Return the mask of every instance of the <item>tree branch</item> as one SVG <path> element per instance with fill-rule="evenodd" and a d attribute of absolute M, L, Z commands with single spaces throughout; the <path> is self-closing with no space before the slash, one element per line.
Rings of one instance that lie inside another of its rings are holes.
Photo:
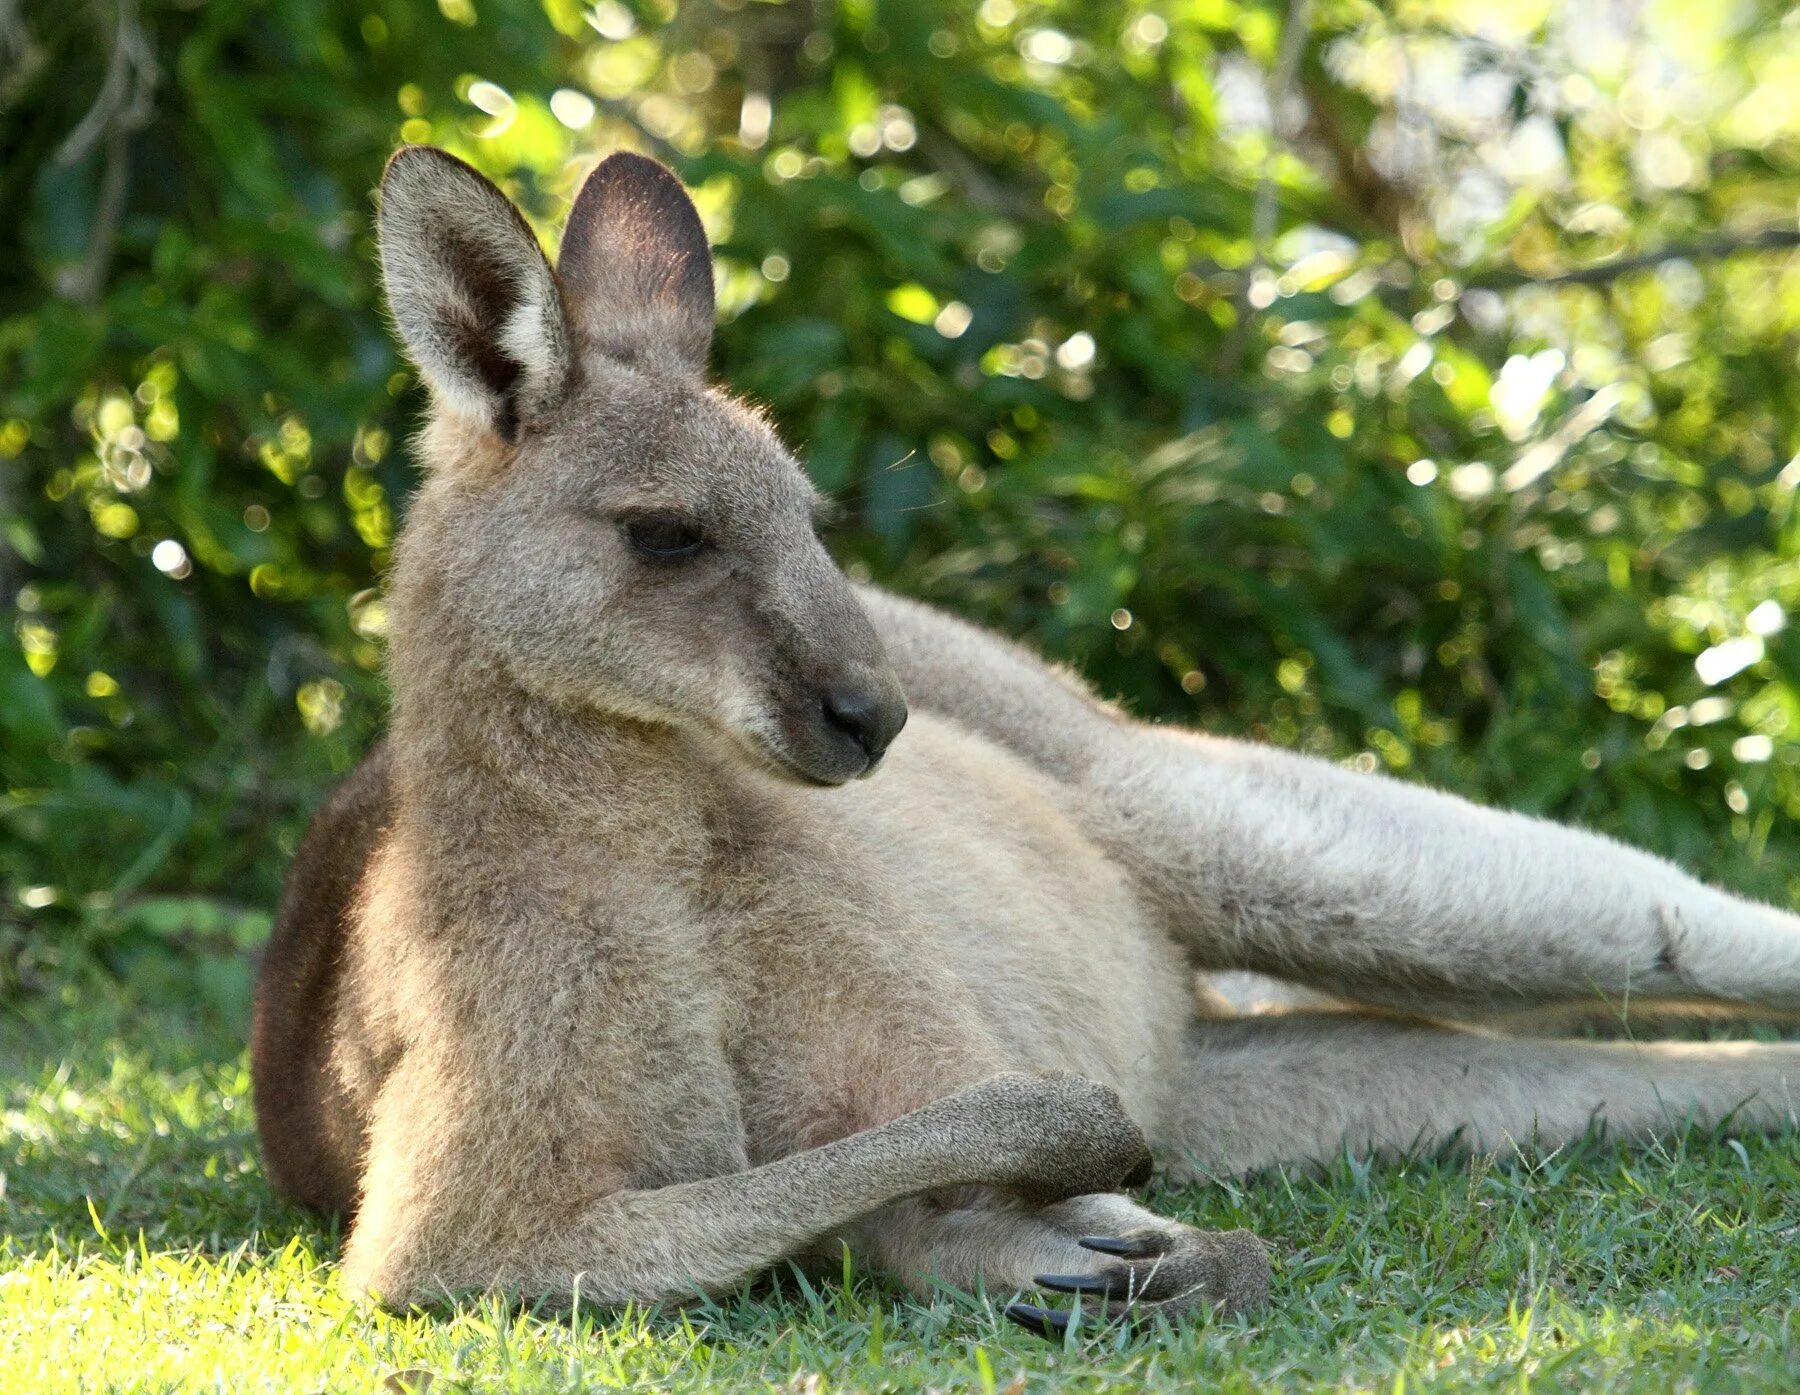
<path fill-rule="evenodd" d="M 1507 290 L 1526 286 L 1603 285 L 1628 273 L 1676 260 L 1703 261 L 1718 260 L 1744 252 L 1800 248 L 1800 230 L 1773 228 L 1742 236 L 1723 236 L 1686 243 L 1677 243 L 1654 251 L 1547 276 L 1503 268 L 1471 275 L 1463 284 L 1463 290 Z"/>
<path fill-rule="evenodd" d="M 55 158 L 60 164 L 73 165 L 85 157 L 112 129 L 137 130 L 149 120 L 153 94 L 159 75 L 152 50 L 139 21 L 137 0 L 118 0 L 114 21 L 114 33 L 107 70 L 99 92 L 91 108 L 58 148 Z"/>
<path fill-rule="evenodd" d="M 54 284 L 60 297 L 88 305 L 100 299 L 129 194 L 131 135 L 149 122 L 158 73 L 152 46 L 139 20 L 137 0 L 117 0 L 112 48 L 106 74 L 93 106 L 59 146 L 54 158 L 63 165 L 76 164 L 102 143 L 105 152 L 94 219 L 84 261 L 57 273 Z"/>
<path fill-rule="evenodd" d="M 1262 161 L 1253 195 L 1251 232 L 1253 259 L 1236 295 L 1237 318 L 1221 351 L 1221 372 L 1227 376 L 1237 373 L 1247 348 L 1253 307 L 1249 296 L 1260 272 L 1266 269 L 1269 245 L 1273 239 L 1277 218 L 1275 187 L 1268 168 L 1275 151 L 1288 145 L 1283 115 L 1294 88 L 1311 19 L 1311 0 L 1290 0 L 1277 56 L 1266 89 L 1270 115 L 1271 149 Z"/>

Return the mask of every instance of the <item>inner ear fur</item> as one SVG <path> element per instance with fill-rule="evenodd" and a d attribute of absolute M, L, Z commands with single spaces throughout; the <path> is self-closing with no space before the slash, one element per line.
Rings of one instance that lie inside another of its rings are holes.
<path fill-rule="evenodd" d="M 520 213 L 499 189 L 465 163 L 434 147 L 406 146 L 391 158 L 382 182 L 378 226 L 382 270 L 390 307 L 407 350 L 436 395 L 510 443 L 555 406 L 566 387 L 571 365 L 565 316 L 557 279 Z"/>
<path fill-rule="evenodd" d="M 648 355 L 670 358 L 694 372 L 703 372 L 711 343 L 715 311 L 711 253 L 697 210 L 677 177 L 661 163 L 633 153 L 617 152 L 600 163 L 586 179 L 570 212 L 557 265 L 572 323 L 595 349 L 629 360 Z"/>

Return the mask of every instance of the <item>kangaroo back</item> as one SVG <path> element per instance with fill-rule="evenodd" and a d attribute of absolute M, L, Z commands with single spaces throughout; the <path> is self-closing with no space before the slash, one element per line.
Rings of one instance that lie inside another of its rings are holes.
<path fill-rule="evenodd" d="M 336 788 L 314 817 L 291 868 L 271 939 L 261 964 L 255 1000 L 252 1039 L 253 1094 L 266 1168 L 275 1190 L 286 1198 L 327 1214 L 352 1214 L 367 1123 L 330 1068 L 349 917 L 368 862 L 389 821 L 391 806 L 386 742 L 378 744 Z"/>

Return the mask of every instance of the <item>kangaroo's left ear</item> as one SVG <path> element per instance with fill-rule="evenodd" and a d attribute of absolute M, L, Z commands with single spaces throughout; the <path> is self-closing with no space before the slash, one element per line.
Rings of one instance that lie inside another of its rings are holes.
<path fill-rule="evenodd" d="M 525 220 L 504 194 L 475 170 L 444 151 L 422 146 L 405 146 L 391 159 L 382 182 L 378 224 L 381 262 L 390 306 L 406 347 L 436 396 L 510 443 L 547 416 L 562 398 L 570 368 L 562 303 L 556 280 Z"/>
<path fill-rule="evenodd" d="M 628 152 L 617 152 L 600 163 L 587 178 L 571 210 L 557 263 L 572 326 L 599 350 L 630 361 L 643 356 L 659 357 L 697 373 L 705 369 L 715 315 L 711 254 L 699 216 L 677 177 L 659 162 Z"/>

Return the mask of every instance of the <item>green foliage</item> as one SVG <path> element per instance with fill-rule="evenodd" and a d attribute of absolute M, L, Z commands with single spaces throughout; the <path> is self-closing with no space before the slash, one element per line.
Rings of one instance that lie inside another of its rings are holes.
<path fill-rule="evenodd" d="M 379 578 L 412 475 L 401 447 L 421 399 L 385 332 L 373 277 L 369 194 L 397 140 L 444 143 L 499 179 L 550 236 L 585 167 L 620 143 L 668 157 L 697 190 L 720 254 L 720 376 L 764 402 L 847 513 L 835 544 L 851 568 L 1034 640 L 1146 714 L 1249 733 L 1615 831 L 1750 892 L 1792 898 L 1800 798 L 1800 631 L 1782 624 L 1800 598 L 1800 391 L 1794 374 L 1800 264 L 1787 248 L 1800 181 L 1800 117 L 1790 99 L 1800 35 L 1776 7 L 1651 6 L 1632 28 L 1534 3 L 1311 4 L 845 0 L 842 4 L 339 0 L 147 0 L 0 11 L 0 266 L 0 602 L 12 610 L 0 658 L 0 987 L 80 947 L 127 968 L 171 945 L 224 950 L 258 933 L 306 813 L 381 723 Z"/>

